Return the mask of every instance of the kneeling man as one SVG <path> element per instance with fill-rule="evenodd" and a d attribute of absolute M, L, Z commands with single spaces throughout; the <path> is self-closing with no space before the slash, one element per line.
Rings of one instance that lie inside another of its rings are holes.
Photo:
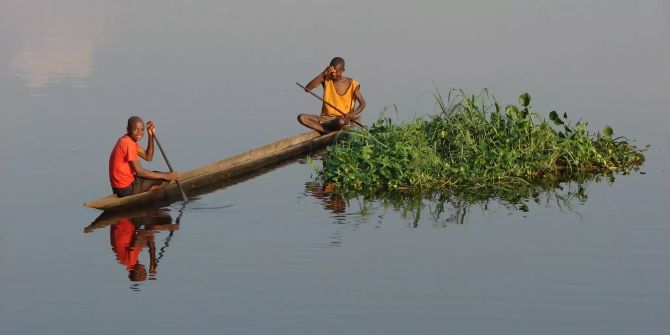
<path fill-rule="evenodd" d="M 179 173 L 173 172 L 160 172 L 150 171 L 143 168 L 140 163 L 138 157 L 148 161 L 153 160 L 154 146 L 154 125 L 151 121 L 147 122 L 146 129 L 149 136 L 146 150 L 140 147 L 138 143 L 144 136 L 145 129 L 145 125 L 142 119 L 137 116 L 133 116 L 128 119 L 127 126 L 127 133 L 118 140 L 110 155 L 109 162 L 109 176 L 113 193 L 120 197 L 131 195 L 158 188 L 165 182 L 176 180 L 180 177 Z"/>

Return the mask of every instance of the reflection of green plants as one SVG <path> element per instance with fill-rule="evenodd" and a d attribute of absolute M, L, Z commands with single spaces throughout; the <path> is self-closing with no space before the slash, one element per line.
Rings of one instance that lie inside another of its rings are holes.
<path fill-rule="evenodd" d="M 422 195 L 404 195 L 396 193 L 388 196 L 382 197 L 377 201 L 381 206 L 386 208 L 390 207 L 400 211 L 405 216 L 413 215 L 412 225 L 417 226 L 422 212 L 429 213 L 427 219 L 437 222 L 463 224 L 473 208 L 480 208 L 483 212 L 495 207 L 502 208 L 512 212 L 529 212 L 532 206 L 545 206 L 550 207 L 554 206 L 562 210 L 572 211 L 575 204 L 587 201 L 586 184 L 590 181 L 600 182 L 601 176 L 597 175 L 584 175 L 578 180 L 557 184 L 550 182 L 545 184 L 539 183 L 522 186 L 514 190 L 498 189 L 489 189 L 489 192 L 479 192 L 466 189 L 459 189 L 440 191 Z"/>
<path fill-rule="evenodd" d="M 612 138 L 612 127 L 606 126 L 603 132 L 589 133 L 586 121 L 570 122 L 565 113 L 561 116 L 553 110 L 549 115 L 549 120 L 542 119 L 530 107 L 531 96 L 525 93 L 519 97 L 520 106 L 512 105 L 501 108 L 496 101 L 491 102 L 486 90 L 478 96 L 468 96 L 462 91 L 456 91 L 456 101 L 451 103 L 451 91 L 445 104 L 438 91 L 435 96 L 441 111 L 439 115 L 404 123 L 394 123 L 388 118 L 378 120 L 371 128 L 353 130 L 347 138 L 328 148 L 320 174 L 324 182 L 333 183 L 338 191 L 349 196 L 363 195 L 370 196 L 399 193 L 423 196 L 434 193 L 464 196 L 477 195 L 487 197 L 502 197 L 510 200 L 516 194 L 523 198 L 550 185 L 557 186 L 560 182 L 579 179 L 585 174 L 610 174 L 614 172 L 628 172 L 644 163 L 643 152 L 623 138 Z"/>
<path fill-rule="evenodd" d="M 442 225 L 449 223 L 462 224 L 466 222 L 467 216 L 474 209 L 479 208 L 483 212 L 494 209 L 502 209 L 510 212 L 529 212 L 534 207 L 552 207 L 577 213 L 574 206 L 587 200 L 586 185 L 592 182 L 599 183 L 603 178 L 612 183 L 614 179 L 613 175 L 583 174 L 568 182 L 559 182 L 555 180 L 547 180 L 543 183 L 530 183 L 514 189 L 500 188 L 479 189 L 455 188 L 421 194 L 400 192 L 378 193 L 374 195 L 358 195 L 350 194 L 347 199 L 347 203 L 358 203 L 359 214 L 363 216 L 378 216 L 380 210 L 392 209 L 403 217 L 411 221 L 411 226 L 416 227 L 422 219 Z M 351 208 L 355 213 L 358 210 Z"/>

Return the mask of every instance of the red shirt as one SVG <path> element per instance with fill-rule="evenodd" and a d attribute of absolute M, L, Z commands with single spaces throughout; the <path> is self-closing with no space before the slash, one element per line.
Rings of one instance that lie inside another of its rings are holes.
<path fill-rule="evenodd" d="M 143 246 L 132 246 L 137 235 L 135 226 L 128 217 L 119 220 L 111 227 L 110 234 L 112 248 L 116 255 L 117 261 L 121 264 L 126 266 L 129 271 L 137 264 L 140 252 L 141 252 Z"/>
<path fill-rule="evenodd" d="M 120 189 L 129 186 L 133 182 L 135 174 L 130 162 L 138 159 L 138 151 L 139 145 L 127 135 L 123 135 L 117 142 L 110 155 L 109 162 L 109 177 L 111 185 L 114 188 Z"/>

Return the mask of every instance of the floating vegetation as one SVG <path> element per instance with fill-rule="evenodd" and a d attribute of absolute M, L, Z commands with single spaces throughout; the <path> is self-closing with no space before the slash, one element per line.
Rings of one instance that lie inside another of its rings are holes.
<path fill-rule="evenodd" d="M 389 118 L 380 118 L 372 127 L 356 129 L 346 138 L 328 148 L 319 175 L 323 183 L 334 185 L 336 190 L 349 197 L 357 195 L 377 196 L 398 193 L 419 195 L 440 194 L 477 195 L 480 199 L 493 197 L 512 200 L 516 197 L 531 197 L 540 190 L 558 186 L 561 182 L 583 179 L 585 175 L 610 175 L 614 173 L 627 173 L 641 166 L 644 161 L 643 152 L 624 137 L 613 137 L 614 132 L 609 125 L 601 131 L 589 131 L 587 122 L 583 120 L 573 123 L 565 113 L 550 112 L 547 120 L 534 112 L 530 106 L 531 96 L 526 92 L 519 97 L 519 105 L 509 105 L 503 108 L 485 90 L 479 95 L 468 95 L 461 91 L 451 90 L 445 103 L 438 91 L 434 96 L 441 110 L 440 114 L 407 122 L 395 123 Z"/>

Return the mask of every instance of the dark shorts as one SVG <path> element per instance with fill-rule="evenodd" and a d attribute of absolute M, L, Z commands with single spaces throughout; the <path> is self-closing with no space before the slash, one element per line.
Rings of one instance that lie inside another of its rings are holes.
<path fill-rule="evenodd" d="M 128 186 L 124 188 L 119 189 L 117 188 L 113 188 L 113 193 L 119 197 L 123 197 L 140 193 L 148 191 L 151 187 L 159 185 L 163 183 L 163 180 L 146 179 L 136 176 L 135 177 L 134 181 Z"/>

